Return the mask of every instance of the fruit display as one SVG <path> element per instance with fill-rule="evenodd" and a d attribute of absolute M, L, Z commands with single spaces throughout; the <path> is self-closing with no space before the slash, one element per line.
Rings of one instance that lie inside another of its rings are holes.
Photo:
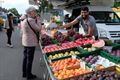
<path fill-rule="evenodd" d="M 109 60 L 97 55 L 91 55 L 86 57 L 83 57 L 81 59 L 86 62 L 87 64 L 91 65 L 92 68 L 96 68 L 96 67 L 101 69 L 103 67 L 106 68 L 111 66 L 114 66 L 116 64 L 110 61 Z M 97 69 L 94 69 L 97 70 Z M 100 65 L 100 66 L 99 65 Z M 99 67 L 98 66 L 99 66 Z"/>
<path fill-rule="evenodd" d="M 77 43 L 77 44 L 82 46 L 87 44 L 91 44 L 95 43 L 95 40 L 90 38 L 80 38 L 76 40 L 73 42 Z"/>
<path fill-rule="evenodd" d="M 69 42 L 69 37 L 65 35 L 64 36 L 61 32 L 57 31 L 54 33 L 54 37 L 58 42 L 62 43 Z"/>
<path fill-rule="evenodd" d="M 64 53 L 57 53 L 53 55 L 49 55 L 48 58 L 49 60 L 54 59 L 60 58 L 68 56 L 77 55 L 75 54 L 80 54 L 80 52 L 76 51 L 71 51 L 67 52 L 67 51 Z"/>
<path fill-rule="evenodd" d="M 111 54 L 120 58 L 120 50 L 115 50 L 110 53 Z"/>
<path fill-rule="evenodd" d="M 93 44 L 92 45 L 92 46 L 100 48 L 104 46 L 105 44 L 104 40 L 100 39 L 102 40 L 98 40 Z"/>
<path fill-rule="evenodd" d="M 93 55 L 91 55 L 87 57 L 82 57 L 82 60 L 86 62 L 91 65 L 95 63 L 96 63 L 99 58 L 100 57 Z"/>
<path fill-rule="evenodd" d="M 120 57 L 120 50 L 113 50 L 112 52 L 112 48 L 114 47 L 110 47 L 104 46 L 102 49 L 106 52 L 111 53 L 109 54 L 113 55 L 117 57 Z"/>
<path fill-rule="evenodd" d="M 88 47 L 90 48 L 85 47 L 84 50 L 88 50 L 86 51 L 91 52 L 97 50 L 97 48 L 95 47 Z"/>
<path fill-rule="evenodd" d="M 117 71 L 109 71 L 104 70 L 100 71 L 94 72 L 90 74 L 88 74 L 74 78 L 68 79 L 71 80 L 120 80 L 120 75 L 115 72 Z"/>
<path fill-rule="evenodd" d="M 68 42 L 66 43 L 62 43 L 59 45 L 55 45 L 45 46 L 42 50 L 43 53 L 47 53 L 56 51 L 61 50 L 62 50 L 75 47 L 79 46 L 79 45 L 73 42 Z"/>
<path fill-rule="evenodd" d="M 97 62 L 94 63 L 94 64 L 90 65 L 95 68 L 97 67 L 96 71 L 98 69 L 98 70 L 104 67 L 104 68 L 107 68 L 112 66 L 115 66 L 115 63 L 114 63 L 108 60 L 109 60 L 100 56 L 98 56 L 98 59 Z M 95 67 L 95 66 L 97 66 Z M 98 68 L 100 68 L 98 69 Z M 98 67 L 99 66 L 99 67 Z"/>
<path fill-rule="evenodd" d="M 49 65 L 52 67 L 53 71 L 55 71 L 59 70 L 64 69 L 75 66 L 78 66 L 80 62 L 80 60 L 71 58 L 66 58 L 68 59 L 64 59 L 56 61 L 50 63 Z"/>
<path fill-rule="evenodd" d="M 68 30 L 68 31 L 67 35 L 71 36 L 75 35 L 76 31 L 75 33 L 75 30 L 72 29 Z"/>
<path fill-rule="evenodd" d="M 106 52 L 111 53 L 112 49 L 112 47 L 110 46 L 106 46 L 102 47 L 102 50 Z"/>
<path fill-rule="evenodd" d="M 79 33 L 76 32 L 73 36 L 75 40 L 80 39 L 78 38 L 83 38 L 83 35 Z"/>
<path fill-rule="evenodd" d="M 46 46 L 52 44 L 52 38 L 45 34 L 41 34 L 41 44 L 42 46 Z"/>
<path fill-rule="evenodd" d="M 116 72 L 118 71 L 113 71 L 105 70 L 105 69 L 116 65 L 116 62 L 111 59 L 113 57 L 111 57 L 113 54 L 114 59 L 119 58 L 120 58 L 120 50 L 117 49 L 120 49 L 115 47 L 113 50 L 113 47 L 115 46 L 105 46 L 105 42 L 102 40 L 94 40 L 93 38 L 89 37 L 90 38 L 84 37 L 83 36 L 83 35 L 78 33 L 71 29 L 71 30 L 66 31 L 64 34 L 61 32 L 57 30 L 53 30 L 53 34 L 50 38 L 50 36 L 46 34 L 42 34 L 41 38 L 42 52 L 44 56 L 45 61 L 48 69 L 49 69 L 48 72 L 50 72 L 50 76 L 56 80 L 120 80 L 120 74 L 119 76 Z M 104 51 L 109 52 L 109 53 L 110 54 L 104 52 Z M 108 56 L 107 55 L 111 54 L 112 55 Z M 54 37 L 54 41 L 53 39 Z M 118 56 L 116 57 L 114 56 Z M 113 63 L 114 61 L 115 63 Z M 56 44 L 53 44 L 54 43 Z"/>
<path fill-rule="evenodd" d="M 99 70 L 104 69 L 104 66 L 101 64 L 97 64 L 94 66 L 95 70 Z"/>
<path fill-rule="evenodd" d="M 64 79 L 77 76 L 84 74 L 91 72 L 90 71 L 88 67 L 86 67 L 86 70 L 85 70 L 81 68 L 75 69 L 71 69 L 69 70 L 65 69 L 54 72 L 55 79 L 56 78 L 58 79 L 56 80 Z"/>

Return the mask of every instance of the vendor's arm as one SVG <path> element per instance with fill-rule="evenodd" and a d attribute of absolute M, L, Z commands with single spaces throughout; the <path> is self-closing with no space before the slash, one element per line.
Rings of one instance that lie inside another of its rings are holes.
<path fill-rule="evenodd" d="M 89 26 L 88 25 L 88 30 L 87 34 L 83 35 L 86 37 L 92 36 L 93 32 L 93 27 Z"/>
<path fill-rule="evenodd" d="M 71 22 L 64 25 L 62 26 L 65 28 L 71 27 L 72 26 L 79 22 L 76 18 L 75 20 L 74 20 Z"/>

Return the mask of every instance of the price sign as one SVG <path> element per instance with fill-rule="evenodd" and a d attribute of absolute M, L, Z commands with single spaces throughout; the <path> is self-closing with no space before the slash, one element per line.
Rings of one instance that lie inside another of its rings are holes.
<path fill-rule="evenodd" d="M 52 63 L 52 61 L 50 60 L 47 61 L 50 63 Z"/>
<path fill-rule="evenodd" d="M 76 55 L 72 55 L 72 59 L 76 59 Z"/>
<path fill-rule="evenodd" d="M 81 61 L 80 64 L 81 68 L 85 70 L 86 68 L 85 62 L 83 61 Z"/>

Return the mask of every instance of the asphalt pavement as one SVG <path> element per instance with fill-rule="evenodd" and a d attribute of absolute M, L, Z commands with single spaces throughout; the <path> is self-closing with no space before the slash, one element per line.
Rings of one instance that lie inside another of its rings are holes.
<path fill-rule="evenodd" d="M 13 33 L 12 38 L 12 42 L 14 46 L 13 48 L 10 48 L 6 46 L 7 38 L 5 32 L 1 31 L 0 32 L 0 80 L 27 80 L 24 78 L 22 78 L 22 68 L 23 52 L 23 47 L 21 43 L 21 38 L 18 30 L 16 29 Z M 44 80 L 45 74 L 47 71 L 43 58 L 42 54 L 39 48 L 40 47 L 37 47 L 35 53 L 33 64 L 33 71 L 32 69 L 33 74 L 36 74 L 38 78 L 36 79 L 33 80 Z"/>

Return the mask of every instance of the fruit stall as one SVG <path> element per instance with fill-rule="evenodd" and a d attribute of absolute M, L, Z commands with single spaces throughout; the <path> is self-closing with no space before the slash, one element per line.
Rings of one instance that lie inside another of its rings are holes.
<path fill-rule="evenodd" d="M 58 30 L 52 29 L 54 30 L 45 31 L 44 34 L 41 35 L 41 41 L 40 45 L 42 45 L 42 51 L 44 59 L 45 62 L 49 73 L 48 73 L 50 77 L 50 80 L 120 80 L 120 45 L 118 44 L 112 43 L 111 41 L 105 40 L 99 39 L 101 40 L 95 40 L 91 37 L 85 37 L 81 34 L 78 33 L 71 29 L 66 31 L 67 30 Z"/>

